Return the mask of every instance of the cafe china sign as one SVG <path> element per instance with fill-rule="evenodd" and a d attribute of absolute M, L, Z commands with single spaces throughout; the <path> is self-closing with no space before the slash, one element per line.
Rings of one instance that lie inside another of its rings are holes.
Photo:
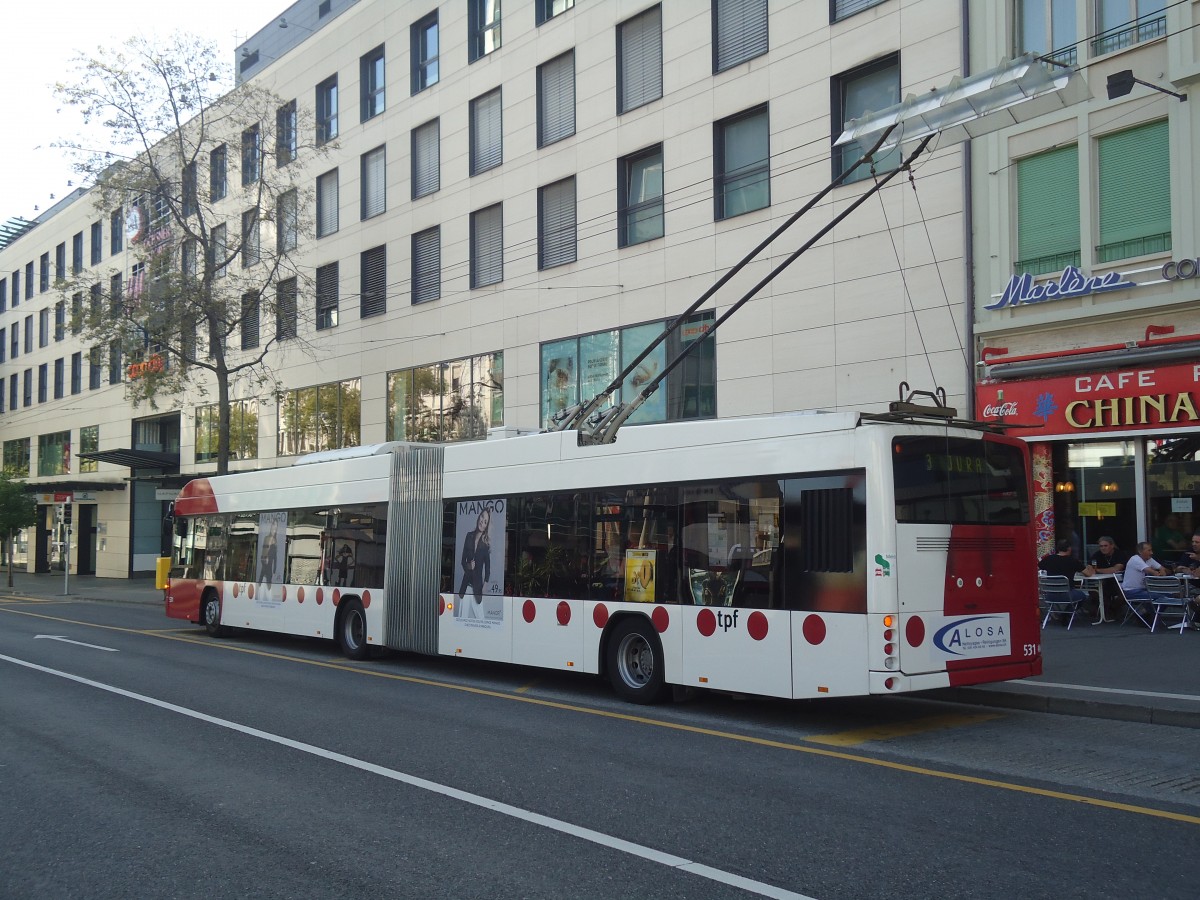
<path fill-rule="evenodd" d="M 1035 284 L 1033 275 L 1027 273 L 1012 276 L 998 301 L 983 308 L 991 310 L 1028 305 L 1134 287 L 1135 283 L 1125 280 L 1121 272 L 1112 272 L 1098 276 L 1086 276 L 1076 267 L 1068 265 L 1056 281 Z"/>

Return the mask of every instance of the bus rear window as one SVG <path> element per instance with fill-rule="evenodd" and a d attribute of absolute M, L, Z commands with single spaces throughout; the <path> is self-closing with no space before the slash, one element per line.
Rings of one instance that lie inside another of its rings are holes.
<path fill-rule="evenodd" d="M 964 438 L 923 436 L 894 438 L 892 449 L 897 521 L 903 523 L 1022 524 L 1029 522 L 1027 478 L 1023 455 L 1020 448 L 992 441 Z"/>

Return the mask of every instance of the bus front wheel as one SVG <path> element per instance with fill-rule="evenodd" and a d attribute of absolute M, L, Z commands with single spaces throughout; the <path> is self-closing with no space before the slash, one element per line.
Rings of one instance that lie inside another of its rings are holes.
<path fill-rule="evenodd" d="M 616 693 L 625 700 L 640 704 L 652 704 L 660 701 L 665 697 L 666 687 L 661 642 L 649 621 L 639 616 L 624 619 L 616 625 L 607 645 L 607 668 L 610 680 Z"/>
<path fill-rule="evenodd" d="M 369 649 L 366 638 L 367 628 L 364 608 L 358 599 L 349 599 L 344 601 L 337 631 L 337 638 L 340 649 L 347 658 L 354 660 L 367 659 Z"/>
<path fill-rule="evenodd" d="M 204 594 L 201 611 L 203 624 L 208 634 L 214 637 L 223 637 L 229 632 L 221 623 L 221 606 L 219 597 L 215 591 L 209 590 Z"/>

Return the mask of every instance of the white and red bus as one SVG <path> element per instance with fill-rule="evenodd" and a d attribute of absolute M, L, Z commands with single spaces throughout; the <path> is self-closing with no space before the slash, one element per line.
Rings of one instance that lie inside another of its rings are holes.
<path fill-rule="evenodd" d="M 336 639 L 345 654 L 359 659 L 378 647 L 607 675 L 619 695 L 636 702 L 657 701 L 675 686 L 798 698 L 892 693 L 1027 677 L 1041 672 L 1027 448 L 1022 442 L 980 428 L 853 413 L 818 413 L 630 427 L 611 445 L 581 446 L 572 430 L 453 445 L 391 443 L 309 456 L 288 467 L 193 480 L 175 501 L 175 547 L 166 615 L 201 623 L 214 635 L 230 627 Z"/>

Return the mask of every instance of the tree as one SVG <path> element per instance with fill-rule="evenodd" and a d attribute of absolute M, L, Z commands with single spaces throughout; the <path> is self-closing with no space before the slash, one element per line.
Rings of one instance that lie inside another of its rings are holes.
<path fill-rule="evenodd" d="M 70 305 L 72 328 L 94 347 L 107 348 L 111 364 L 128 363 L 127 396 L 134 402 L 182 404 L 186 386 L 203 395 L 215 389 L 218 420 L 216 462 L 218 474 L 227 473 L 230 454 L 230 397 L 239 389 L 251 395 L 278 388 L 270 361 L 279 342 L 311 355 L 303 326 L 313 305 L 298 303 L 313 281 L 296 259 L 312 201 L 313 166 L 333 145 L 305 145 L 300 136 L 316 134 L 304 111 L 253 80 L 222 94 L 230 72 L 212 45 L 177 34 L 160 45 L 136 36 L 117 49 L 76 58 L 77 80 L 55 86 L 59 99 L 81 111 L 85 123 L 102 127 L 106 141 L 121 154 L 88 150 L 84 139 L 60 144 L 76 153 L 78 170 L 91 181 L 90 195 L 101 221 L 124 222 L 127 244 L 97 281 L 98 269 L 60 280 L 59 290 Z M 274 163 L 268 164 L 267 147 L 273 147 Z"/>
<path fill-rule="evenodd" d="M 12 564 L 14 547 L 13 540 L 18 530 L 36 525 L 37 507 L 36 497 L 25 490 L 24 482 L 16 478 L 7 470 L 0 470 L 0 533 L 3 537 L 5 553 L 7 560 L 7 587 L 13 588 L 13 575 Z"/>

